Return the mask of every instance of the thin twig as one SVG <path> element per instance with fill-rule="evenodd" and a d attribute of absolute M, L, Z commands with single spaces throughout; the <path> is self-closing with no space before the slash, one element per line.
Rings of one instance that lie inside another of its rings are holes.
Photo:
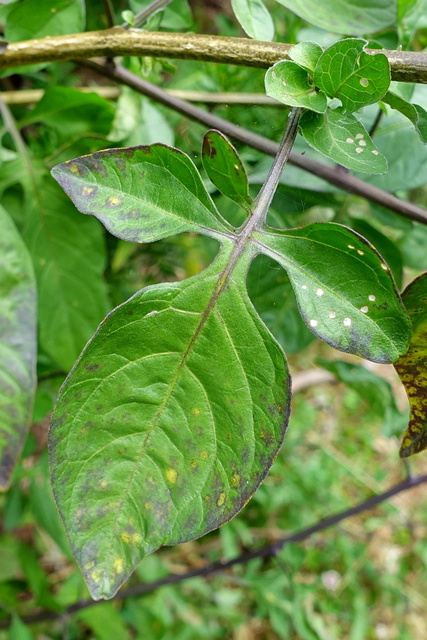
<path fill-rule="evenodd" d="M 159 11 L 163 9 L 173 1 L 171 0 L 155 0 L 142 10 L 135 15 L 134 20 L 132 27 L 137 28 L 141 26 L 145 23 L 154 15 Z M 130 26 L 125 23 L 121 25 L 124 28 L 128 28 Z"/>
<path fill-rule="evenodd" d="M 120 66 L 105 65 L 94 61 L 79 61 L 82 65 L 98 72 L 99 74 L 126 85 L 168 107 L 211 128 L 218 129 L 227 135 L 245 144 L 272 156 L 276 155 L 279 147 L 277 143 L 257 134 L 251 132 L 183 100 L 172 96 L 159 87 L 146 81 Z M 322 163 L 292 151 L 289 158 L 290 163 L 342 189 L 380 205 L 408 218 L 427 224 L 427 212 L 420 207 L 410 202 L 401 200 L 386 192 L 330 165 Z"/>
<path fill-rule="evenodd" d="M 107 19 L 107 23 L 110 27 L 114 27 L 115 25 L 115 18 L 113 5 L 111 0 L 103 0 L 103 2 Z"/>
<path fill-rule="evenodd" d="M 154 591 L 163 586 L 180 583 L 195 577 L 204 577 L 219 573 L 238 565 L 246 564 L 252 560 L 259 558 L 268 558 L 276 555 L 287 545 L 292 543 L 301 542 L 315 534 L 336 525 L 346 519 L 369 510 L 375 507 L 398 494 L 419 486 L 427 482 L 427 474 L 408 478 L 380 494 L 374 496 L 354 506 L 323 519 L 308 527 L 284 537 L 272 544 L 266 545 L 257 550 L 246 552 L 228 561 L 220 561 L 210 564 L 198 569 L 194 569 L 181 574 L 171 574 L 162 579 L 151 582 L 136 585 L 122 590 L 115 595 L 114 600 L 122 600 L 131 596 L 140 596 Z M 31 624 L 59 619 L 76 612 L 102 603 L 105 601 L 82 600 L 68 607 L 61 613 L 46 611 L 22 617 L 22 621 L 27 624 Z M 0 621 L 0 629 L 8 628 L 11 619 Z"/>
<path fill-rule="evenodd" d="M 381 121 L 384 114 L 383 110 L 379 108 L 375 119 L 369 131 L 369 135 L 372 137 L 376 131 Z"/>

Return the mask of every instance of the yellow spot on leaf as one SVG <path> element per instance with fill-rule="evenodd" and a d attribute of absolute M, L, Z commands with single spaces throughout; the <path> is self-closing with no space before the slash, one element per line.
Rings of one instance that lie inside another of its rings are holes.
<path fill-rule="evenodd" d="M 84 569 L 87 571 L 91 570 L 95 565 L 94 561 L 91 561 L 84 565 Z"/>
<path fill-rule="evenodd" d="M 130 534 L 126 533 L 122 533 L 121 535 L 120 533 L 120 539 L 124 542 L 128 544 L 131 540 L 131 538 Z"/>
<path fill-rule="evenodd" d="M 94 187 L 85 186 L 82 188 L 81 195 L 86 196 L 87 196 L 93 193 L 95 189 L 94 188 Z"/>
<path fill-rule="evenodd" d="M 231 482 L 232 486 L 237 487 L 241 486 L 240 485 L 240 477 L 238 474 L 234 474 L 231 479 Z"/>
<path fill-rule="evenodd" d="M 107 198 L 107 204 L 111 206 L 117 206 L 121 204 L 122 204 L 122 200 L 120 197 L 116 196 L 111 196 Z"/>
<path fill-rule="evenodd" d="M 80 170 L 78 165 L 76 164 L 70 164 L 69 167 L 70 171 L 74 174 L 76 175 L 80 175 Z"/>
<path fill-rule="evenodd" d="M 123 558 L 116 558 L 116 559 L 114 562 L 113 567 L 116 573 L 118 574 L 123 573 L 124 567 L 124 562 Z"/>
<path fill-rule="evenodd" d="M 198 408 L 193 408 L 192 411 L 193 415 L 196 415 L 197 416 L 201 414 L 201 410 Z"/>
<path fill-rule="evenodd" d="M 226 495 L 225 493 L 221 493 L 217 501 L 217 506 L 220 507 L 224 505 L 226 497 Z"/>
<path fill-rule="evenodd" d="M 176 484 L 177 477 L 178 475 L 176 470 L 172 468 L 170 468 L 166 470 L 166 477 L 169 482 L 174 484 L 175 482 Z"/>
<path fill-rule="evenodd" d="M 208 459 L 209 456 L 207 452 L 203 451 L 200 455 L 201 459 L 205 460 Z"/>

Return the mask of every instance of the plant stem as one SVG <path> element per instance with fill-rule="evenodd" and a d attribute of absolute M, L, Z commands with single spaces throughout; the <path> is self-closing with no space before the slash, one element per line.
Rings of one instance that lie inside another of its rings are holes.
<path fill-rule="evenodd" d="M 83 66 L 98 72 L 102 75 L 130 87 L 136 91 L 210 128 L 218 129 L 232 138 L 272 156 L 276 155 L 279 147 L 277 143 L 234 124 L 183 100 L 169 94 L 159 87 L 146 81 L 120 66 L 109 66 L 92 61 L 78 62 Z M 384 191 L 330 165 L 325 164 L 298 153 L 292 152 L 289 158 L 290 163 L 338 187 L 389 209 L 401 215 L 422 223 L 427 224 L 427 212 L 420 207 L 410 202 L 401 200 L 391 194 Z"/>
<path fill-rule="evenodd" d="M 113 600 L 122 600 L 131 596 L 140 596 L 154 591 L 163 586 L 180 583 L 191 578 L 207 576 L 216 573 L 220 573 L 234 566 L 245 564 L 256 558 L 268 558 L 274 556 L 282 550 L 286 545 L 305 540 L 313 535 L 333 526 L 352 516 L 365 512 L 403 492 L 427 483 L 427 474 L 406 479 L 391 488 L 356 505 L 323 519 L 308 527 L 284 537 L 272 544 L 266 545 L 254 551 L 248 551 L 227 561 L 220 561 L 183 573 L 170 575 L 155 581 L 137 585 L 121 591 L 115 596 Z M 39 613 L 21 617 L 22 621 L 27 624 L 59 619 L 63 616 L 94 606 L 105 604 L 105 601 L 83 600 L 67 607 L 64 612 L 43 611 Z M 0 620 L 0 629 L 9 628 L 10 620 Z"/>
<path fill-rule="evenodd" d="M 136 14 L 132 28 L 138 28 L 146 22 L 156 13 L 164 8 L 173 1 L 171 0 L 155 0 L 145 8 Z M 129 26 L 125 23 L 121 26 L 124 28 L 129 28 Z"/>
<path fill-rule="evenodd" d="M 289 158 L 298 130 L 298 124 L 304 109 L 298 108 L 292 108 L 289 115 L 285 131 L 278 151 L 266 180 L 261 189 L 255 201 L 252 217 L 255 221 L 255 228 L 261 228 L 265 223 L 269 208 L 280 179 L 283 169 Z"/>

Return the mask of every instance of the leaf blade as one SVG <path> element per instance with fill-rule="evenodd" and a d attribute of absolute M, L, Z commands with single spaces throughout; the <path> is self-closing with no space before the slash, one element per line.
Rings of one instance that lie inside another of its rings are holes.
<path fill-rule="evenodd" d="M 427 367 L 427 276 L 425 272 L 407 286 L 402 295 L 404 303 L 412 322 L 413 331 L 408 351 L 400 357 L 394 366 L 406 391 L 410 406 L 410 421 L 401 441 L 400 456 L 405 458 L 427 449 L 427 395 L 426 391 Z"/>
<path fill-rule="evenodd" d="M 112 234 L 122 239 L 134 242 L 150 242 L 186 231 L 194 231 L 208 235 L 227 232 L 226 222 L 222 219 L 205 189 L 198 172 L 189 157 L 182 152 L 161 144 L 147 146 L 107 150 L 73 160 L 54 167 L 51 173 L 72 200 L 80 212 L 97 217 Z"/>
<path fill-rule="evenodd" d="M 32 409 L 36 385 L 36 377 L 35 372 L 37 348 L 37 296 L 34 272 L 30 257 L 24 244 L 10 217 L 4 209 L 0 206 L 0 226 L 2 230 L 0 237 L 0 382 L 0 490 L 4 491 L 8 488 L 12 472 L 25 440 L 32 414 Z"/>
<path fill-rule="evenodd" d="M 289 379 L 282 352 L 257 316 L 238 282 L 246 273 L 246 266 L 231 277 L 215 299 L 229 255 L 228 249 L 203 273 L 180 283 L 169 283 L 146 288 L 107 317 L 68 379 L 59 398 L 52 425 L 49 448 L 55 498 L 76 556 L 94 598 L 111 597 L 145 554 L 164 544 L 176 544 L 203 534 L 230 519 L 246 502 L 268 470 L 284 437 L 289 407 Z M 91 486 L 91 501 L 82 506 L 82 500 Z"/>
<path fill-rule="evenodd" d="M 265 78 L 265 85 L 267 95 L 287 105 L 298 107 L 304 107 L 316 112 L 322 113 L 326 110 L 327 102 L 325 94 L 316 90 L 315 86 L 310 83 L 307 71 L 294 62 L 290 61 L 280 61 L 268 69 Z"/>
<path fill-rule="evenodd" d="M 407 349 L 410 333 L 410 324 L 393 282 L 388 267 L 365 239 L 345 227 L 331 223 L 315 223 L 299 229 L 283 231 L 270 230 L 255 234 L 264 253 L 269 255 L 285 268 L 292 282 L 302 316 L 310 330 L 334 348 L 356 354 L 376 362 L 393 362 Z"/>

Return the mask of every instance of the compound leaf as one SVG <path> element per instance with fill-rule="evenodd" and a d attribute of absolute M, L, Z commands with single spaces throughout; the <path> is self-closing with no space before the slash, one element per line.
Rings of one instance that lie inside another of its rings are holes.
<path fill-rule="evenodd" d="M 361 39 L 346 39 L 338 42 L 329 47 L 319 58 L 316 65 L 314 76 L 314 84 L 331 98 L 336 98 L 340 99 L 344 108 L 349 112 L 353 112 L 365 106 L 376 102 L 384 96 L 390 84 L 390 71 L 388 59 L 384 54 L 368 54 L 363 50 L 367 42 Z"/>
<path fill-rule="evenodd" d="M 105 150 L 58 165 L 52 169 L 52 174 L 82 213 L 95 215 L 113 235 L 129 241 L 147 243 L 186 231 L 192 231 L 217 237 L 219 231 L 222 236 L 228 229 L 228 224 L 220 215 L 205 188 L 196 168 L 188 156 L 182 152 L 161 144 L 155 144 L 150 146 Z"/>
<path fill-rule="evenodd" d="M 37 307 L 35 278 L 31 259 L 23 241 L 6 211 L 0 207 L 0 355 L 0 490 L 7 489 L 14 466 L 23 446 L 32 414 L 32 409 L 36 383 L 35 371 L 37 348 Z"/>
<path fill-rule="evenodd" d="M 378 174 L 387 172 L 387 160 L 378 150 L 363 125 L 351 114 L 345 114 L 339 109 L 333 110 L 329 109 L 323 114 L 308 111 L 304 113 L 300 121 L 300 131 L 308 143 L 314 148 L 336 162 L 354 171 Z"/>
<path fill-rule="evenodd" d="M 238 155 L 236 150 L 223 134 L 215 130 L 211 130 L 206 133 L 203 139 L 202 146 L 202 155 L 203 165 L 211 181 L 220 192 L 232 200 L 241 207 L 249 211 L 253 200 L 249 194 L 249 188 L 247 175 L 244 167 Z"/>
<path fill-rule="evenodd" d="M 393 362 L 407 350 L 410 336 L 410 323 L 396 289 L 389 269 L 375 250 L 365 239 L 345 227 L 331 223 L 319 223 L 292 230 L 257 232 L 256 237 L 263 252 L 273 258 L 286 269 L 294 289 L 301 314 L 309 329 L 319 337 L 337 349 L 356 354 L 376 362 Z"/>
<path fill-rule="evenodd" d="M 325 94 L 316 90 L 315 86 L 311 83 L 307 71 L 296 63 L 291 61 L 280 61 L 268 69 L 265 78 L 265 85 L 267 95 L 279 101 L 291 106 L 304 107 L 317 112 L 322 113 L 326 110 L 327 104 L 327 100 Z"/>
<path fill-rule="evenodd" d="M 424 273 L 412 282 L 403 292 L 402 297 L 412 323 L 412 335 L 408 352 L 402 355 L 394 365 L 408 396 L 410 407 L 410 419 L 409 424 L 403 436 L 400 452 L 402 459 L 427 449 L 427 273 Z"/>
<path fill-rule="evenodd" d="M 225 523 L 243 507 L 266 474 L 283 440 L 289 408 L 289 379 L 283 352 L 260 320 L 249 301 L 243 284 L 249 262 L 239 262 L 229 278 L 223 275 L 233 249 L 230 242 L 206 271 L 182 282 L 148 286 L 110 314 L 100 326 L 62 388 L 54 414 L 49 443 L 54 495 L 75 555 L 94 599 L 111 597 L 145 555 L 161 546 L 188 541 Z"/>

